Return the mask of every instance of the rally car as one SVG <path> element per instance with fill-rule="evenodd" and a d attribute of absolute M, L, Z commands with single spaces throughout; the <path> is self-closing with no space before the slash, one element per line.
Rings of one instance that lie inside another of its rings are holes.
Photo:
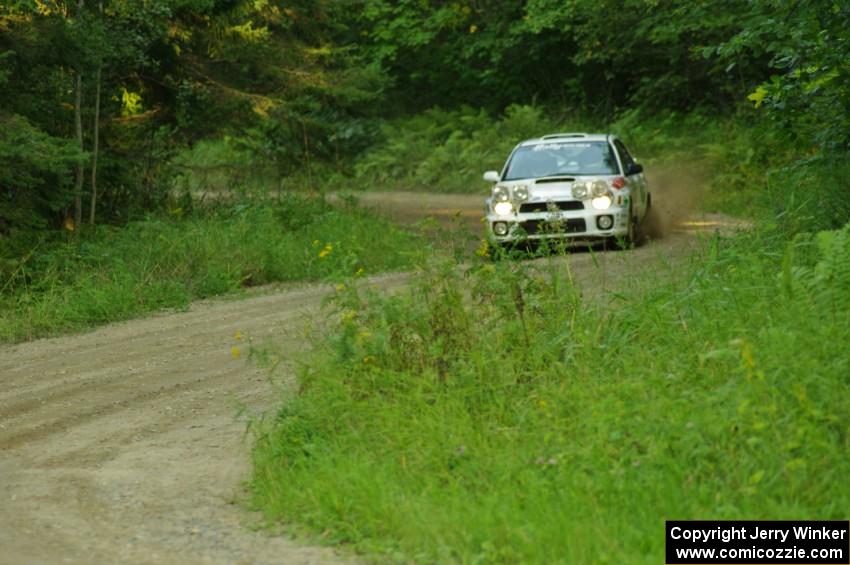
<path fill-rule="evenodd" d="M 484 180 L 493 183 L 491 194 L 485 203 L 486 222 L 490 241 L 497 245 L 526 240 L 557 239 L 586 242 L 612 240 L 626 247 L 641 243 L 643 223 L 652 204 L 652 199 L 641 165 L 634 160 L 620 139 L 610 134 L 556 133 L 521 142 L 515 147 L 501 172 L 491 171 L 484 173 Z"/>

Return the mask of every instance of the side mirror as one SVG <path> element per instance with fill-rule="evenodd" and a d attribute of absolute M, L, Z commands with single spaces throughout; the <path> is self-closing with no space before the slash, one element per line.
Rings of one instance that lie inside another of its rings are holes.
<path fill-rule="evenodd" d="M 494 183 L 498 182 L 500 179 L 500 174 L 496 171 L 488 171 L 483 174 L 483 180 Z"/>
<path fill-rule="evenodd" d="M 644 169 L 642 165 L 637 163 L 632 163 L 627 166 L 625 172 L 627 176 L 635 175 L 642 173 Z"/>

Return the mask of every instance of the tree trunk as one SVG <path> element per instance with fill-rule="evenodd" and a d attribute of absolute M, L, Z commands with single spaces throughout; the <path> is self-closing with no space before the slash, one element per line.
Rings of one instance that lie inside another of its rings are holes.
<path fill-rule="evenodd" d="M 80 152 L 84 151 L 83 142 L 81 109 L 82 97 L 82 69 L 80 64 L 76 71 L 75 98 L 75 125 L 77 142 Z M 84 178 L 84 163 L 79 160 L 76 170 L 75 195 L 74 224 L 75 231 L 80 228 L 82 221 L 82 189 Z M 84 6 L 84 0 L 79 0 L 78 5 L 78 17 L 81 17 Z"/>
<path fill-rule="evenodd" d="M 306 162 L 306 166 L 308 175 L 308 181 L 311 192 L 314 188 L 313 178 L 312 176 L 311 163 L 309 145 L 305 121 L 301 121 L 304 144 L 304 153 Z"/>
<path fill-rule="evenodd" d="M 99 62 L 96 74 L 96 84 L 95 103 L 93 127 L 93 137 L 91 175 L 91 190 L 90 207 L 89 224 L 95 225 L 97 198 L 97 174 L 99 143 L 99 127 L 100 109 L 101 85 L 103 61 Z M 99 1 L 99 10 L 102 15 L 103 9 L 103 3 Z"/>

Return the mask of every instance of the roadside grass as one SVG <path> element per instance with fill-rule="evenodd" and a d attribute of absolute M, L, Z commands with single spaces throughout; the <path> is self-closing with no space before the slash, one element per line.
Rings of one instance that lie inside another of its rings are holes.
<path fill-rule="evenodd" d="M 320 199 L 289 195 L 284 203 L 247 202 L 216 205 L 186 213 L 178 209 L 120 227 L 102 226 L 82 234 L 79 240 L 48 241 L 7 271 L 0 285 L 0 341 L 17 341 L 82 329 L 167 308 L 184 308 L 193 300 L 237 291 L 245 287 L 284 281 L 323 281 L 404 268 L 412 264 L 420 246 L 416 237 L 349 202 L 333 206 Z"/>
<path fill-rule="evenodd" d="M 623 282 L 622 291 L 596 300 L 581 300 L 562 261 L 553 260 L 544 268 L 513 262 L 480 263 L 465 272 L 453 261 L 429 263 L 412 288 L 387 296 L 348 285 L 334 297 L 335 325 L 298 372 L 298 393 L 286 398 L 274 418 L 257 424 L 252 499 L 268 518 L 308 530 L 327 543 L 345 543 L 382 561 L 488 563 L 657 563 L 663 554 L 664 519 L 845 519 L 849 507 L 850 390 L 850 224 L 838 231 L 794 235 L 783 221 L 762 223 L 740 236 L 713 239 L 676 278 Z"/>

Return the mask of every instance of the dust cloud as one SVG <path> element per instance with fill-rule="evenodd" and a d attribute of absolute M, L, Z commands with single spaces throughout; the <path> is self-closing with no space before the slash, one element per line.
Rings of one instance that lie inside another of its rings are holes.
<path fill-rule="evenodd" d="M 648 168 L 647 179 L 652 197 L 652 204 L 645 225 L 645 235 L 650 239 L 660 239 L 666 237 L 678 226 L 692 216 L 706 191 L 708 172 L 695 165 L 679 165 L 662 165 Z"/>

